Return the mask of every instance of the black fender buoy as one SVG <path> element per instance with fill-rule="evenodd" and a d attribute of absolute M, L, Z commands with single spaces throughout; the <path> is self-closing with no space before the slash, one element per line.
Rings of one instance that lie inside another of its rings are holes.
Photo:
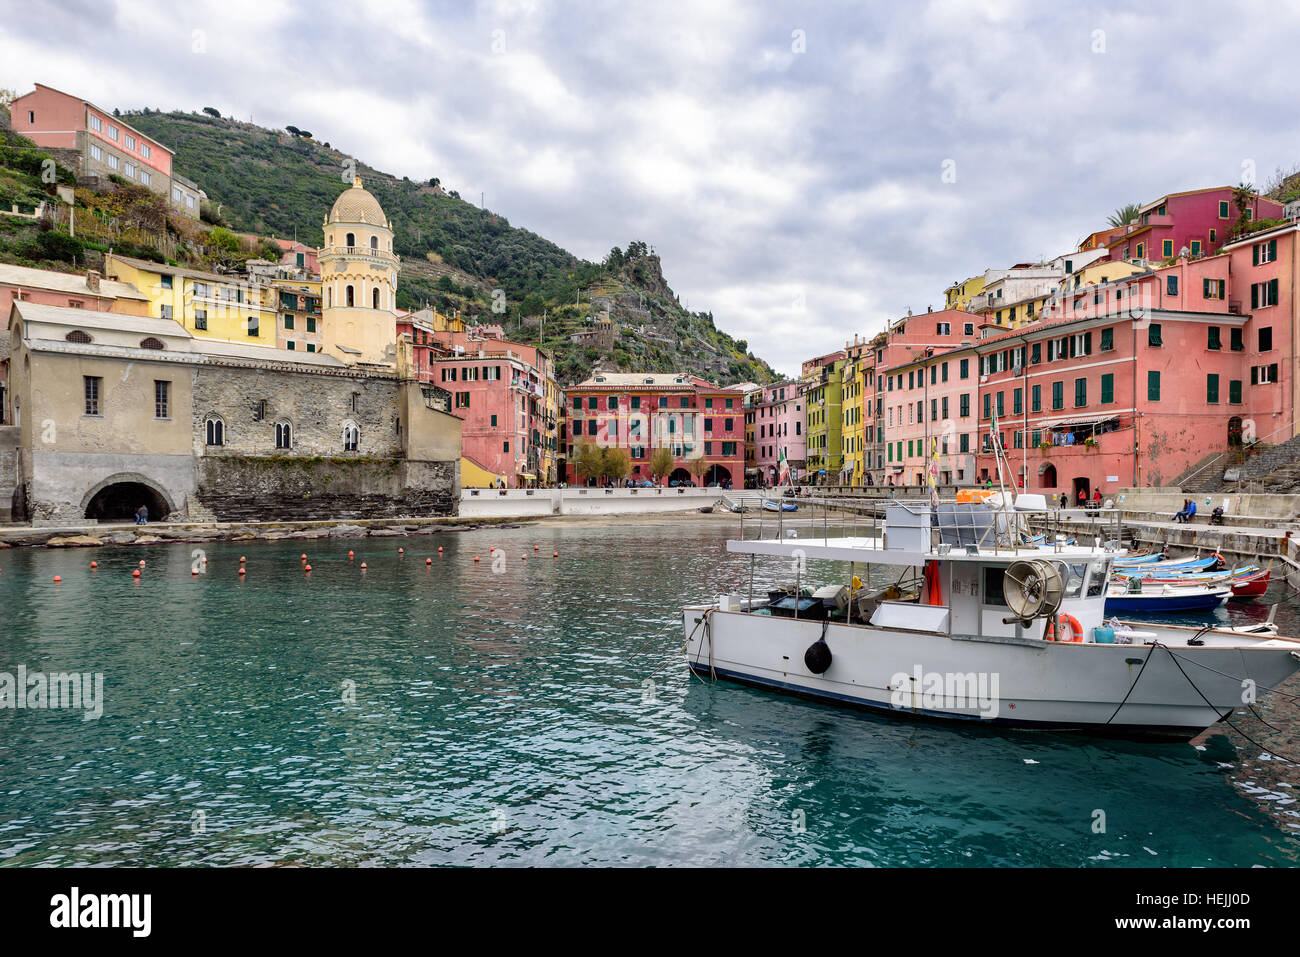
<path fill-rule="evenodd" d="M 811 673 L 820 675 L 829 669 L 832 661 L 832 653 L 823 636 L 807 649 L 804 656 L 805 665 Z"/>

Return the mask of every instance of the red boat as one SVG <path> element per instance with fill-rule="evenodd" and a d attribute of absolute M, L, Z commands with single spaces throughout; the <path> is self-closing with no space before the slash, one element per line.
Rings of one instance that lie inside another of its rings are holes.
<path fill-rule="evenodd" d="M 1233 596 L 1237 598 L 1256 597 L 1262 595 L 1266 592 L 1269 583 L 1270 571 L 1266 569 L 1250 576 L 1234 580 L 1231 587 Z"/>

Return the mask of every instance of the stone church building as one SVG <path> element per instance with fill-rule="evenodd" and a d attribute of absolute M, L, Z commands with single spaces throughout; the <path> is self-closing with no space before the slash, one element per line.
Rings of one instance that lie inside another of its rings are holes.
<path fill-rule="evenodd" d="M 0 342 L 0 372 L 9 397 L 0 426 L 0 520 L 52 523 L 127 520 L 143 504 L 152 519 L 242 521 L 455 514 L 458 505 L 461 420 L 450 412 L 449 394 L 413 378 L 409 338 L 396 336 L 395 298 L 399 262 L 392 248 L 392 231 L 377 201 L 357 180 L 335 203 L 325 222 L 325 244 L 320 257 L 325 293 L 321 317 L 322 351 L 310 353 L 197 336 L 173 319 L 14 301 Z"/>

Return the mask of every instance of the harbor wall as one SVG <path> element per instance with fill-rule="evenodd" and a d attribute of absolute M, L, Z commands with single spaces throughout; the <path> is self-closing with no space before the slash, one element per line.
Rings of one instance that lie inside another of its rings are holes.
<path fill-rule="evenodd" d="M 724 493 L 717 489 L 699 488 L 639 488 L 635 489 L 568 488 L 564 489 L 463 489 L 461 495 L 459 514 L 463 517 L 534 517 L 552 515 L 604 515 L 658 513 L 693 510 L 716 502 Z"/>

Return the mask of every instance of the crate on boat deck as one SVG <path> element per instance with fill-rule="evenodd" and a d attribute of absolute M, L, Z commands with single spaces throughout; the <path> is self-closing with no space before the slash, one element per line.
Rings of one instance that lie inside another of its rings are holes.
<path fill-rule="evenodd" d="M 962 503 L 939 503 L 937 515 L 940 542 L 956 547 L 975 545 L 993 545 L 995 537 L 994 527 L 995 513 L 990 507 L 981 503 L 966 504 Z"/>
<path fill-rule="evenodd" d="M 931 548 L 931 511 L 928 503 L 920 503 L 912 505 L 901 503 L 892 503 L 886 506 L 885 515 L 884 548 L 926 552 Z"/>

